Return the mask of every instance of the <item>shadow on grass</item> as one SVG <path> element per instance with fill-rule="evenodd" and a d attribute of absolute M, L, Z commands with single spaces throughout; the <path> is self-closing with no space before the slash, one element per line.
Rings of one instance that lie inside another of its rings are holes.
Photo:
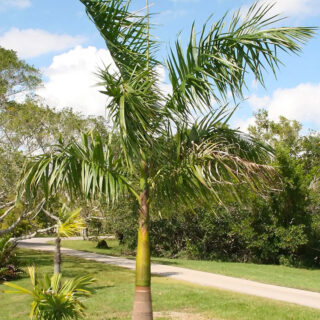
<path fill-rule="evenodd" d="M 53 266 L 53 256 L 52 254 L 52 258 L 47 255 L 45 255 L 41 252 L 37 252 L 37 251 L 31 253 L 31 252 L 26 253 L 26 251 L 22 252 L 20 250 L 17 254 L 17 256 L 18 260 L 22 267 L 33 266 L 33 265 L 44 266 Z"/>
<path fill-rule="evenodd" d="M 107 288 L 112 288 L 116 286 L 114 285 L 107 284 L 103 286 L 98 286 L 94 287 L 94 291 L 96 291 L 103 290 Z"/>
<path fill-rule="evenodd" d="M 79 276 L 90 275 L 95 278 L 100 274 L 107 273 L 105 272 L 112 274 L 123 270 L 116 266 L 102 264 L 84 260 L 80 258 L 66 256 L 62 256 L 62 273 L 64 278 L 73 278 Z M 17 252 L 17 257 L 20 264 L 24 269 L 30 266 L 34 266 L 41 270 L 40 274 L 46 273 L 53 274 L 53 253 L 49 252 L 31 251 L 24 249 L 19 249 Z M 19 278 L 29 278 L 27 271 Z M 94 287 L 98 290 L 101 289 L 106 288 L 106 284 L 102 287 Z M 113 287 L 113 284 L 108 284 L 107 287 Z"/>
<path fill-rule="evenodd" d="M 178 265 L 178 263 L 174 261 L 161 260 L 156 258 L 152 258 L 151 261 L 153 263 L 164 265 Z"/>
<path fill-rule="evenodd" d="M 178 275 L 181 273 L 177 272 L 159 272 L 157 273 L 152 273 L 152 276 L 155 277 L 168 277 L 176 275 Z"/>

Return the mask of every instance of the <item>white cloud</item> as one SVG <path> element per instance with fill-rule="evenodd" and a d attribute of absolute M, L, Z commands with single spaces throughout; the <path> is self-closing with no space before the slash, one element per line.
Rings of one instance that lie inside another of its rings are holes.
<path fill-rule="evenodd" d="M 37 90 L 37 94 L 45 100 L 43 101 L 50 106 L 59 108 L 70 107 L 74 110 L 85 115 L 98 115 L 105 116 L 108 97 L 98 91 L 102 89 L 96 85 L 100 80 L 96 74 L 99 69 L 105 66 L 111 65 L 110 72 L 118 71 L 109 52 L 104 49 L 98 49 L 92 46 L 85 48 L 78 46 L 77 47 L 65 53 L 55 56 L 50 66 L 43 71 L 48 80 L 44 83 L 44 87 Z M 164 95 L 171 93 L 171 85 L 165 83 L 166 75 L 164 67 L 160 66 L 156 69 L 159 76 L 159 87 Z"/>
<path fill-rule="evenodd" d="M 320 14 L 320 1 L 318 0 L 289 0 L 291 1 L 285 0 L 277 0 L 275 6 L 274 10 L 289 16 L 314 16 Z M 270 0 L 269 2 L 273 3 L 274 1 Z"/>
<path fill-rule="evenodd" d="M 255 95 L 249 97 L 248 101 L 250 105 L 255 111 L 260 108 L 264 108 L 268 110 L 270 119 L 274 120 L 278 120 L 279 116 L 282 115 L 291 120 L 297 120 L 301 122 L 310 122 L 320 126 L 320 83 L 316 84 L 308 83 L 303 83 L 294 88 L 277 89 L 271 97 L 267 96 L 259 97 Z"/>
<path fill-rule="evenodd" d="M 232 122 L 232 127 L 236 129 L 240 128 L 240 131 L 248 133 L 248 127 L 255 124 L 255 119 L 254 117 L 250 117 L 246 119 L 238 118 L 234 119 Z"/>
<path fill-rule="evenodd" d="M 263 3 L 275 4 L 273 8 L 270 13 L 272 15 L 277 14 L 281 14 L 285 16 L 291 17 L 296 16 L 302 18 L 309 16 L 316 16 L 320 14 L 320 0 L 265 0 L 260 2 Z M 245 6 L 242 11 L 245 12 L 248 7 L 249 6 Z"/>
<path fill-rule="evenodd" d="M 53 107 L 54 106 L 59 108 L 66 107 L 71 107 L 76 111 L 80 112 L 86 115 L 105 115 L 105 108 L 107 101 L 107 97 L 99 92 L 99 88 L 95 85 L 99 82 L 98 76 L 94 74 L 98 71 L 98 68 L 104 65 L 108 65 L 113 63 L 110 53 L 106 50 L 93 47 L 84 48 L 79 46 L 63 54 L 54 57 L 52 63 L 44 74 L 48 77 L 48 82 L 45 83 L 44 88 L 39 89 L 37 94 L 45 99 L 46 103 Z M 114 64 L 112 70 L 116 70 Z"/>
<path fill-rule="evenodd" d="M 160 12 L 160 14 L 158 16 L 158 20 L 163 21 L 160 19 L 163 19 L 165 17 L 177 18 L 185 16 L 187 13 L 187 11 L 185 10 L 167 10 Z"/>
<path fill-rule="evenodd" d="M 257 79 L 254 79 L 253 81 L 252 79 L 251 86 L 255 91 L 258 87 L 259 83 Z"/>
<path fill-rule="evenodd" d="M 36 29 L 27 29 L 21 30 L 17 28 L 12 28 L 0 37 L 0 45 L 7 49 L 12 49 L 18 52 L 19 58 L 30 58 L 42 55 L 42 54 L 64 50 L 71 48 L 83 43 L 86 39 L 81 36 L 72 36 L 64 34 L 52 34 L 44 30 Z"/>
<path fill-rule="evenodd" d="M 166 69 L 162 66 L 157 66 L 156 69 L 156 71 L 158 75 L 158 85 L 163 95 L 166 96 L 170 94 L 172 94 L 172 86 L 171 84 L 166 82 Z"/>
<path fill-rule="evenodd" d="M 11 7 L 14 8 L 23 9 L 31 6 L 31 1 L 29 0 L 0 0 L 0 10 L 3 10 Z"/>
<path fill-rule="evenodd" d="M 252 107 L 253 111 L 257 111 L 258 109 L 265 108 L 270 105 L 271 99 L 269 96 L 266 96 L 260 97 L 255 94 L 254 94 L 247 98 L 249 99 L 247 100 L 251 107 Z"/>

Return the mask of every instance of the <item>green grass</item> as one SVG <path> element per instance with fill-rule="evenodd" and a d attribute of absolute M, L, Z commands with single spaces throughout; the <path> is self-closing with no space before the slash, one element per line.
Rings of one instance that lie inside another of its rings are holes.
<path fill-rule="evenodd" d="M 251 320 L 291 320 L 295 319 L 304 320 L 320 319 L 320 311 L 265 299 L 197 286 L 161 277 L 153 277 L 152 286 L 154 312 L 181 312 L 192 316 L 188 319 L 200 319 Z M 92 273 L 97 280 L 95 285 L 96 293 L 84 303 L 88 306 L 86 319 L 92 320 L 121 319 L 130 319 L 130 312 L 132 308 L 134 287 L 134 275 L 132 271 L 109 265 L 84 260 L 72 257 L 64 256 L 62 269 L 65 277 L 72 277 Z M 4 286 L 0 284 L 0 320 L 27 320 L 29 311 L 30 299 L 19 295 L 2 293 Z M 40 272 L 52 273 L 52 254 L 26 250 L 19 250 L 18 255 L 24 261 L 24 265 L 37 265 Z M 25 286 L 29 285 L 29 279 L 24 278 L 16 281 L 17 284 Z M 171 319 L 170 317 L 163 315 L 157 319 Z"/>
<path fill-rule="evenodd" d="M 171 265 L 209 272 L 247 279 L 261 282 L 295 288 L 316 291 L 320 292 L 320 269 L 307 269 L 273 265 L 263 265 L 244 263 L 237 263 L 213 261 L 204 261 L 180 259 L 152 258 L 152 262 Z M 112 248 L 108 249 L 99 249 L 95 248 L 96 242 L 91 241 L 73 240 L 62 241 L 62 246 L 69 248 L 86 251 L 94 252 L 102 254 L 115 255 L 126 254 L 126 250 L 119 245 L 117 240 L 108 240 L 108 245 Z"/>
<path fill-rule="evenodd" d="M 110 239 L 106 239 L 107 243 L 110 248 L 111 249 L 100 249 L 96 248 L 97 243 L 96 241 L 74 240 L 63 240 L 61 241 L 61 245 L 67 248 L 97 253 L 118 256 L 128 256 L 128 253 L 126 249 L 119 245 L 119 241 L 118 240 Z M 54 244 L 54 241 L 50 241 L 47 243 L 51 244 Z"/>

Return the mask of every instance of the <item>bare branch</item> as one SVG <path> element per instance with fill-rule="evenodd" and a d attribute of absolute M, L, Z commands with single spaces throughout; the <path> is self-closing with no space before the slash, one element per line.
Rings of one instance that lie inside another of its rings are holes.
<path fill-rule="evenodd" d="M 15 208 L 15 204 L 13 205 L 5 211 L 5 212 L 0 218 L 0 223 L 4 220 L 7 215 Z"/>
<path fill-rule="evenodd" d="M 23 212 L 11 226 L 6 229 L 0 230 L 0 235 L 6 234 L 9 233 L 14 230 L 15 227 L 19 224 L 23 217 L 24 218 L 30 216 L 37 208 L 38 212 L 37 210 L 38 213 L 42 208 L 45 202 L 45 199 L 43 199 L 36 207 L 35 209 L 28 211 L 30 212 L 25 213 Z"/>
<path fill-rule="evenodd" d="M 96 220 L 104 220 L 106 219 L 102 217 L 90 216 L 88 217 L 86 217 L 85 220 L 87 221 L 95 219 Z"/>
<path fill-rule="evenodd" d="M 40 229 L 31 234 L 26 235 L 21 237 L 15 238 L 11 238 L 10 241 L 15 242 L 21 241 L 24 240 L 30 239 L 34 237 L 39 233 L 44 233 L 53 229 L 57 227 L 57 225 L 54 225 L 44 229 Z"/>
<path fill-rule="evenodd" d="M 45 204 L 45 199 L 43 199 L 35 208 L 31 210 L 27 213 L 24 215 L 27 217 L 31 215 L 34 211 L 36 211 L 35 216 L 43 209 L 43 205 Z"/>
<path fill-rule="evenodd" d="M 19 223 L 24 216 L 24 214 L 21 214 L 18 218 L 11 226 L 6 229 L 2 230 L 0 230 L 0 235 L 7 234 L 5 233 L 10 233 Z"/>
<path fill-rule="evenodd" d="M 55 216 L 48 211 L 44 209 L 42 209 L 45 214 L 52 219 L 56 221 L 59 221 L 59 218 Z"/>
<path fill-rule="evenodd" d="M 13 205 L 15 202 L 16 201 L 10 201 L 10 202 L 0 205 L 0 210 L 8 207 Z"/>

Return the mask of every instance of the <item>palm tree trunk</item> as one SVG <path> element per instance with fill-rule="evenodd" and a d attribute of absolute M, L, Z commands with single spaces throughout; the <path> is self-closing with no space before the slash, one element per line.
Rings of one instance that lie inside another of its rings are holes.
<path fill-rule="evenodd" d="M 61 238 L 58 236 L 57 235 L 55 242 L 54 262 L 54 274 L 58 274 L 61 273 Z"/>
<path fill-rule="evenodd" d="M 83 240 L 88 240 L 88 227 L 84 227 L 86 228 L 83 228 L 82 232 Z"/>
<path fill-rule="evenodd" d="M 151 294 L 151 286 L 150 288 L 151 280 L 150 257 L 149 226 L 149 195 L 147 181 L 147 175 L 145 173 L 143 180 L 143 190 L 140 196 L 139 221 L 138 240 L 136 260 L 136 283 L 133 313 L 132 320 L 152 320 L 153 318 Z M 146 167 L 144 161 L 143 163 L 144 171 L 146 172 Z"/>

